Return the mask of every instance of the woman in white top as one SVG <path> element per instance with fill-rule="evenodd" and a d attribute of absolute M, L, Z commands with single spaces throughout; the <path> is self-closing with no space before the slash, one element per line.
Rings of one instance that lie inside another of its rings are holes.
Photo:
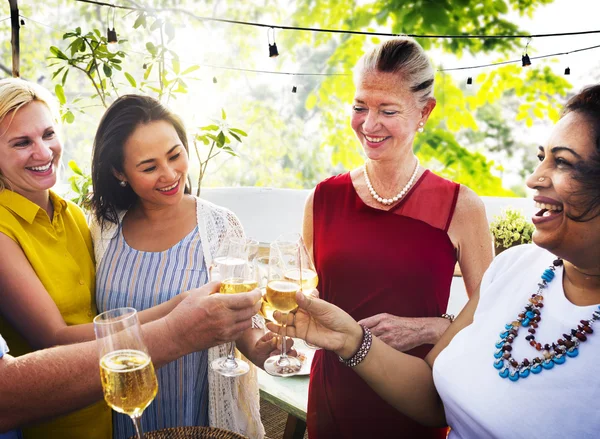
<path fill-rule="evenodd" d="M 600 356 L 600 319 L 600 84 L 585 89 L 568 102 L 546 145 L 538 149 L 540 164 L 526 182 L 535 191 L 534 200 L 539 211 L 532 219 L 536 228 L 533 238 L 535 245 L 517 246 L 496 258 L 484 276 L 479 289 L 425 360 L 409 356 L 391 348 L 371 335 L 343 311 L 323 301 L 298 295 L 299 311 L 288 319 L 288 336 L 296 336 L 334 351 L 376 391 L 398 410 L 426 425 L 451 427 L 450 438 L 597 437 L 600 425 L 597 403 L 600 396 L 600 379 L 596 371 Z"/>

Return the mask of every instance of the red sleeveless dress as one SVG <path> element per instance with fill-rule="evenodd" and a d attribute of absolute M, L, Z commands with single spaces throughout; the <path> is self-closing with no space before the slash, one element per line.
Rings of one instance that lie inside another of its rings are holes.
<path fill-rule="evenodd" d="M 389 211 L 371 208 L 360 199 L 353 186 L 349 173 L 329 178 L 317 185 L 314 196 L 314 259 L 319 278 L 319 291 L 322 298 L 342 308 L 357 320 L 382 313 L 408 317 L 438 317 L 446 311 L 456 259 L 454 247 L 447 234 L 457 200 L 460 186 L 426 170 L 407 195 Z M 311 369 L 307 421 L 310 439 L 367 438 L 444 438 L 447 430 L 424 427 L 401 414 L 377 395 L 352 369 L 341 364 L 334 353 L 320 350 L 315 355 Z M 424 358 L 432 345 L 422 345 L 407 353 Z"/>

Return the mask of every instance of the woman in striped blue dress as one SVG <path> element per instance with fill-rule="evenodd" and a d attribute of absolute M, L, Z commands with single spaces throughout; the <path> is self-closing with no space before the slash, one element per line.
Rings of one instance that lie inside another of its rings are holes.
<path fill-rule="evenodd" d="M 208 267 L 221 241 L 228 236 L 243 236 L 243 229 L 233 212 L 191 196 L 188 184 L 188 152 L 187 137 L 182 122 L 159 102 L 151 97 L 128 95 L 117 99 L 102 118 L 95 138 L 92 167 L 94 194 L 92 200 L 96 223 L 92 228 L 96 254 L 97 272 L 96 300 L 99 312 L 118 307 L 129 306 L 142 310 L 164 302 L 184 291 L 203 285 L 208 281 Z M 253 438 L 264 438 L 264 430 L 260 420 L 256 369 L 237 379 L 226 378 L 208 369 L 209 362 L 225 354 L 227 347 L 223 345 L 183 357 L 158 370 L 159 392 L 154 401 L 144 412 L 142 423 L 145 431 L 192 425 L 208 425 L 229 429 Z M 276 347 L 277 339 L 261 327 L 247 329 L 238 340 L 237 346 L 248 359 L 261 366 Z M 133 435 L 132 423 L 125 415 L 114 414 L 114 439 L 123 439 Z"/>

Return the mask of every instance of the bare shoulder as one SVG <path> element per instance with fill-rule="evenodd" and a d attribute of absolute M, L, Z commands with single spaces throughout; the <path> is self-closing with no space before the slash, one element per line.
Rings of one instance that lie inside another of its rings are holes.
<path fill-rule="evenodd" d="M 473 218 L 473 215 L 485 215 L 485 205 L 481 199 L 473 190 L 466 186 L 462 185 L 461 184 L 455 210 L 455 217 L 461 218 L 463 217 L 467 218 L 469 217 Z"/>

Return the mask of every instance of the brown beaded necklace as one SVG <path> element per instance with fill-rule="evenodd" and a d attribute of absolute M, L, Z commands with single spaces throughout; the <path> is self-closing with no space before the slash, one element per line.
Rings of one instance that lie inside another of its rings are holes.
<path fill-rule="evenodd" d="M 527 378 L 531 373 L 538 374 L 544 369 L 549 370 L 556 365 L 564 364 L 567 358 L 577 357 L 579 345 L 587 340 L 587 336 L 593 333 L 592 325 L 600 319 L 600 306 L 594 311 L 591 320 L 581 320 L 576 329 L 571 329 L 570 333 L 564 335 L 555 342 L 543 344 L 537 341 L 535 337 L 536 331 L 541 320 L 541 310 L 543 306 L 543 291 L 554 278 L 556 269 L 564 264 L 562 259 L 556 259 L 550 267 L 545 270 L 541 277 L 542 281 L 538 285 L 538 290 L 529 299 L 524 311 L 519 314 L 517 319 L 505 325 L 505 330 L 500 335 L 500 339 L 496 344 L 494 367 L 499 370 L 500 377 L 509 379 L 514 382 L 521 378 Z M 521 327 L 528 327 L 529 334 L 524 338 L 542 355 L 534 357 L 531 361 L 525 357 L 520 363 L 511 356 L 512 344 Z"/>

